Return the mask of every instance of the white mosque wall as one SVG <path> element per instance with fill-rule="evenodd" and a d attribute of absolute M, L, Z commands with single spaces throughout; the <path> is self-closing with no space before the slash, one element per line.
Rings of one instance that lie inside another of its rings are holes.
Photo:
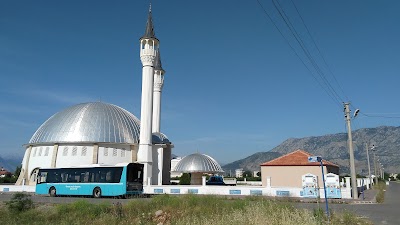
<path fill-rule="evenodd" d="M 58 149 L 57 157 L 56 162 L 56 167 L 59 168 L 85 165 L 92 164 L 93 152 L 93 147 L 92 145 L 88 146 L 66 145 L 60 145 Z M 42 168 L 51 167 L 49 166 L 42 166 Z M 51 156 L 48 161 L 51 162 Z"/>
<path fill-rule="evenodd" d="M 28 177 L 30 177 L 32 173 L 33 170 L 37 168 L 47 168 L 51 167 L 51 162 L 53 151 L 53 146 L 34 146 L 36 147 L 32 147 L 32 149 L 30 153 L 28 167 Z M 23 163 L 26 163 L 26 158 L 24 157 Z"/>
<path fill-rule="evenodd" d="M 127 162 L 127 163 L 132 161 L 132 153 L 129 145 L 123 146 L 125 145 L 112 145 L 108 146 L 99 146 L 98 158 L 98 162 L 99 164 L 112 165 L 119 163 Z"/>

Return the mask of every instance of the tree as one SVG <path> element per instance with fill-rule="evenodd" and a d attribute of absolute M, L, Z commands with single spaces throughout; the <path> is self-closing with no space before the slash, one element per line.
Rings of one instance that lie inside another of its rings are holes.
<path fill-rule="evenodd" d="M 179 179 L 179 184 L 182 185 L 190 185 L 191 178 L 189 173 L 183 173 L 181 177 Z"/>
<path fill-rule="evenodd" d="M 15 171 L 14 174 L 14 176 L 18 177 L 21 171 L 22 167 L 23 166 L 18 166 Z"/>

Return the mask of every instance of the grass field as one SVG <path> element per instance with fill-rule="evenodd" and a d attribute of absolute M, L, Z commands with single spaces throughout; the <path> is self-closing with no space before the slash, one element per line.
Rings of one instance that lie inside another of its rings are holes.
<path fill-rule="evenodd" d="M 230 199 L 212 196 L 202 196 L 192 195 L 180 196 L 160 195 L 153 198 L 149 201 L 132 200 L 128 203 L 123 205 L 106 203 L 100 204 L 91 204 L 84 200 L 70 204 L 50 205 L 37 205 L 32 209 L 25 210 L 20 212 L 9 210 L 6 205 L 0 206 L 2 214 L 0 224 L 38 224 L 42 225 L 47 224 L 88 224 L 92 225 L 103 224 L 156 224 L 161 225 L 172 224 L 187 225 L 191 224 L 224 225 L 259 225 L 275 224 L 284 225 L 299 225 L 328 224 L 323 210 L 309 211 L 305 209 L 299 209 L 284 203 L 257 197 L 251 197 L 243 199 Z M 333 214 L 330 220 L 330 224 L 373 224 L 352 214 L 346 213 L 342 214 Z"/>

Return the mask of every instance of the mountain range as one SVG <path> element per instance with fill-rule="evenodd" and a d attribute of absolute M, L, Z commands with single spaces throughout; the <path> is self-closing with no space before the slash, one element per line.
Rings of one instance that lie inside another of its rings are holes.
<path fill-rule="evenodd" d="M 22 159 L 18 159 L 4 158 L 0 157 L 0 167 L 4 168 L 5 169 L 10 172 L 14 173 L 17 167 L 21 165 Z"/>
<path fill-rule="evenodd" d="M 304 150 L 312 154 L 317 155 L 338 165 L 340 168 L 340 174 L 349 174 L 349 154 L 347 142 L 348 138 L 346 133 L 339 133 L 327 135 L 298 138 L 290 138 L 274 148 L 265 152 L 259 152 L 242 159 L 230 163 L 223 166 L 224 172 L 234 171 L 235 169 L 242 168 L 245 170 L 256 171 L 260 171 L 260 164 L 271 160 L 280 156 L 294 151 L 298 149 Z M 374 168 L 374 152 L 378 162 L 382 164 L 385 172 L 400 172 L 400 127 L 386 126 L 382 126 L 374 128 L 364 128 L 356 130 L 352 132 L 356 172 L 357 174 L 368 175 L 368 169 L 366 149 L 366 144 L 368 145 L 370 158 L 371 174 L 373 174 Z M 374 151 L 371 150 L 374 144 Z"/>

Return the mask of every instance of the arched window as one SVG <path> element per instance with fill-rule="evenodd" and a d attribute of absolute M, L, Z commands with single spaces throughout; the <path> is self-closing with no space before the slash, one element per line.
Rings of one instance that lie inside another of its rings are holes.
<path fill-rule="evenodd" d="M 81 156 L 86 156 L 87 152 L 87 148 L 85 145 L 82 149 Z"/>
<path fill-rule="evenodd" d="M 72 156 L 76 156 L 77 154 L 78 147 L 76 146 L 74 146 L 72 150 Z"/>
<path fill-rule="evenodd" d="M 66 147 L 68 146 L 64 147 L 63 152 L 63 156 L 67 156 L 68 154 L 68 147 Z"/>

